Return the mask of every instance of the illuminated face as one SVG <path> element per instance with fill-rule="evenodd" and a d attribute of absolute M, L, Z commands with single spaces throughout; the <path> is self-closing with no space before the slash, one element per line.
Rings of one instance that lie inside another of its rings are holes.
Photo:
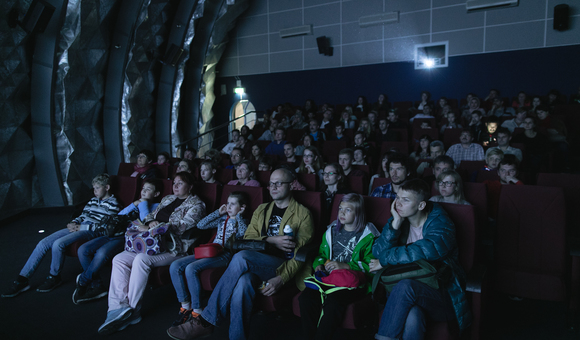
<path fill-rule="evenodd" d="M 502 183 L 506 184 L 509 182 L 509 178 L 515 178 L 517 174 L 517 170 L 515 166 L 513 165 L 503 164 L 505 165 L 501 165 L 498 171 L 498 174 Z"/>
<path fill-rule="evenodd" d="M 443 98 L 442 97 L 439 101 L 439 106 L 443 108 L 444 107 L 447 105 L 447 100 Z"/>
<path fill-rule="evenodd" d="M 364 142 L 364 138 L 362 134 L 356 134 L 354 138 L 355 145 L 362 145 Z"/>
<path fill-rule="evenodd" d="M 305 150 L 303 154 L 303 160 L 305 165 L 312 165 L 317 159 L 317 158 L 313 152 L 309 150 Z"/>
<path fill-rule="evenodd" d="M 508 146 L 509 140 L 511 139 L 509 135 L 505 133 L 498 133 L 497 141 L 499 146 L 504 147 L 504 146 Z"/>
<path fill-rule="evenodd" d="M 449 170 L 453 170 L 453 167 L 446 163 L 441 162 L 439 163 L 435 163 L 434 166 L 433 170 L 433 174 L 435 177 L 436 178 L 443 172 Z"/>
<path fill-rule="evenodd" d="M 385 131 L 387 128 L 387 121 L 383 119 L 379 121 L 379 128 L 381 131 Z"/>
<path fill-rule="evenodd" d="M 367 130 L 369 127 L 369 121 L 367 120 L 361 120 L 360 126 L 363 130 Z"/>
<path fill-rule="evenodd" d="M 289 180 L 281 170 L 277 170 L 272 173 L 270 179 L 270 183 L 280 183 L 280 185 L 269 185 L 268 188 L 271 196 L 273 200 L 283 200 L 287 198 L 291 193 L 290 188 L 290 183 L 282 183 L 285 182 L 289 182 Z"/>
<path fill-rule="evenodd" d="M 93 184 L 93 189 L 95 197 L 100 200 L 106 197 L 108 192 L 109 186 L 104 186 L 97 184 Z"/>
<path fill-rule="evenodd" d="M 383 94 L 380 94 L 378 98 L 378 100 L 381 104 L 383 102 L 385 98 Z"/>
<path fill-rule="evenodd" d="M 260 148 L 256 145 L 253 145 L 251 151 L 252 151 L 252 155 L 257 158 L 259 157 L 261 152 Z"/>
<path fill-rule="evenodd" d="M 450 113 L 447 114 L 448 123 L 450 124 L 455 123 L 455 114 L 450 112 Z"/>
<path fill-rule="evenodd" d="M 284 153 L 285 157 L 290 158 L 294 157 L 295 153 L 295 149 L 292 144 L 285 144 L 284 147 Z"/>
<path fill-rule="evenodd" d="M 178 172 L 186 171 L 191 173 L 191 170 L 190 170 L 187 162 L 183 161 L 181 161 L 178 166 L 177 171 Z"/>
<path fill-rule="evenodd" d="M 163 155 L 158 155 L 157 162 L 159 164 L 165 164 L 167 161 L 166 157 Z"/>
<path fill-rule="evenodd" d="M 492 134 L 496 132 L 498 127 L 498 123 L 496 122 L 488 122 L 487 125 L 487 129 L 490 134 Z"/>
<path fill-rule="evenodd" d="M 231 161 L 232 164 L 235 165 L 239 164 L 243 159 L 242 154 L 240 150 L 233 150 L 230 157 Z"/>
<path fill-rule="evenodd" d="M 154 184 L 148 183 L 144 183 L 141 192 L 141 199 L 147 200 L 151 200 L 155 197 L 159 195 L 159 194 L 158 190 L 156 193 Z"/>
<path fill-rule="evenodd" d="M 345 172 L 349 170 L 351 168 L 352 162 L 352 157 L 351 159 L 350 155 L 345 154 L 342 154 L 340 155 L 339 156 L 339 163 Z"/>
<path fill-rule="evenodd" d="M 410 191 L 401 190 L 397 194 L 395 201 L 395 208 L 397 212 L 402 218 L 409 217 L 413 216 L 419 212 L 419 210 L 425 206 L 425 202 L 419 200 L 416 194 Z"/>
<path fill-rule="evenodd" d="M 177 176 L 174 180 L 173 187 L 173 191 L 174 195 L 178 197 L 179 199 L 183 199 L 187 198 L 192 188 L 192 186 L 188 184 L 181 179 L 181 177 Z"/>
<path fill-rule="evenodd" d="M 408 174 L 407 170 L 405 166 L 399 163 L 391 163 L 389 168 L 389 172 L 392 183 L 396 185 L 402 184 L 406 179 L 408 175 Z"/>
<path fill-rule="evenodd" d="M 369 113 L 368 116 L 367 115 L 369 121 L 371 122 L 375 122 L 376 118 L 376 115 L 373 113 Z"/>
<path fill-rule="evenodd" d="M 362 105 L 364 103 L 364 99 L 362 97 L 358 97 L 357 103 L 360 105 Z"/>
<path fill-rule="evenodd" d="M 195 157 L 195 155 L 193 151 L 191 150 L 186 150 L 184 154 L 184 158 L 186 159 L 193 160 Z"/>
<path fill-rule="evenodd" d="M 240 180 L 244 181 L 249 179 L 251 175 L 251 173 L 247 165 L 245 164 L 240 164 L 237 169 L 236 172 L 237 178 Z"/>
<path fill-rule="evenodd" d="M 426 101 L 428 100 L 428 96 L 427 93 L 422 93 L 421 96 L 422 101 Z"/>
<path fill-rule="evenodd" d="M 487 163 L 488 167 L 492 169 L 496 169 L 503 158 L 498 155 L 492 155 L 487 157 Z"/>
<path fill-rule="evenodd" d="M 234 217 L 238 214 L 242 207 L 239 202 L 238 198 L 234 197 L 228 197 L 227 203 L 226 207 L 228 216 L 230 217 Z"/>
<path fill-rule="evenodd" d="M 355 218 L 355 208 L 353 204 L 345 202 L 341 202 L 339 206 L 338 214 L 338 218 L 343 226 L 347 226 L 351 227 L 354 222 Z"/>
<path fill-rule="evenodd" d="M 324 112 L 323 116 L 325 121 L 330 121 L 330 120 L 332 117 L 332 112 L 329 110 L 328 110 Z"/>
<path fill-rule="evenodd" d="M 271 119 L 271 122 L 270 127 L 272 130 L 276 128 L 277 128 L 278 124 L 278 121 L 275 119 Z"/>
<path fill-rule="evenodd" d="M 439 182 L 439 190 L 440 194 L 444 197 L 448 197 L 452 195 L 456 192 L 457 188 L 457 184 L 452 176 L 444 176 L 443 181 Z"/>
<path fill-rule="evenodd" d="M 444 154 L 444 151 L 442 147 L 440 146 L 431 146 L 430 149 L 431 158 L 435 158 Z"/>
<path fill-rule="evenodd" d="M 324 174 L 323 178 L 326 185 L 328 186 L 337 184 L 341 177 L 338 172 L 335 168 L 331 166 L 327 166 L 324 170 Z"/>
<path fill-rule="evenodd" d="M 214 169 L 210 166 L 206 164 L 203 164 L 200 169 L 200 174 L 203 181 L 207 181 L 211 180 L 217 170 Z"/>

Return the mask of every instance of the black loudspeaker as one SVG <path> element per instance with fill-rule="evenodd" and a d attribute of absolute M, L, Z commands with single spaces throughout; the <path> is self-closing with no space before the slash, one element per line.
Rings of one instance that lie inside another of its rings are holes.
<path fill-rule="evenodd" d="M 43 0 L 34 0 L 30 6 L 25 16 L 20 25 L 27 33 L 40 33 L 44 32 L 55 10 L 55 7 L 49 3 Z"/>
<path fill-rule="evenodd" d="M 553 28 L 556 30 L 560 31 L 564 31 L 568 29 L 569 27 L 569 20 L 570 10 L 569 5 L 565 4 L 559 4 L 554 7 L 554 15 Z"/>
<path fill-rule="evenodd" d="M 330 40 L 327 36 L 316 37 L 318 49 L 320 54 L 324 54 L 326 56 L 332 56 L 333 54 L 333 47 L 330 46 Z"/>
<path fill-rule="evenodd" d="M 175 66 L 181 61 L 183 56 L 184 56 L 184 49 L 183 49 L 176 45 L 172 43 L 169 47 L 167 52 L 162 60 L 160 60 L 162 64 L 168 65 Z"/>

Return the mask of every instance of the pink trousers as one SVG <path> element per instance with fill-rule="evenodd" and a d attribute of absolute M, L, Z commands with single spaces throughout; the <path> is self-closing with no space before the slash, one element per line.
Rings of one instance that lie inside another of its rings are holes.
<path fill-rule="evenodd" d="M 139 304 L 147 284 L 149 274 L 152 268 L 168 265 L 183 256 L 174 256 L 169 253 L 160 254 L 151 256 L 146 254 L 137 254 L 127 251 L 123 251 L 114 257 L 113 262 L 109 292 L 108 297 L 108 311 L 126 307 L 136 308 Z"/>

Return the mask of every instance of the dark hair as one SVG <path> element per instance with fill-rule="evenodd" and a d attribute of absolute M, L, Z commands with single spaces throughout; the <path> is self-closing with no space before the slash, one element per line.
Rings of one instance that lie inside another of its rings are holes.
<path fill-rule="evenodd" d="M 548 106 L 544 104 L 540 104 L 536 109 L 536 111 L 544 111 L 549 113 L 550 110 Z"/>
<path fill-rule="evenodd" d="M 246 205 L 246 208 L 242 214 L 243 217 L 245 217 L 249 214 L 250 210 L 249 208 L 250 200 L 248 193 L 241 191 L 235 191 L 231 193 L 230 194 L 228 198 L 235 198 L 237 199 L 240 206 Z"/>
<path fill-rule="evenodd" d="M 339 163 L 334 162 L 334 163 L 327 164 L 325 167 L 329 167 L 327 166 L 333 167 L 340 176 L 340 178 L 337 183 L 337 188 L 344 188 L 345 186 L 346 176 L 342 167 Z M 327 186 L 323 181 L 323 191 L 325 191 L 327 187 Z"/>
<path fill-rule="evenodd" d="M 240 130 L 236 129 L 234 129 L 230 132 L 233 134 L 234 132 L 238 132 L 238 134 L 240 134 Z"/>
<path fill-rule="evenodd" d="M 168 152 L 161 152 L 157 155 L 159 156 L 161 155 L 165 157 L 166 161 L 169 162 L 170 158 L 170 156 Z"/>
<path fill-rule="evenodd" d="M 154 157 L 154 153 L 151 151 L 147 149 L 140 150 L 138 154 L 143 154 L 147 157 L 148 161 L 152 161 Z"/>
<path fill-rule="evenodd" d="M 433 165 L 440 163 L 443 163 L 449 165 L 454 170 L 455 164 L 453 160 L 450 156 L 445 155 L 441 155 L 437 157 L 436 157 L 433 162 Z"/>
<path fill-rule="evenodd" d="M 420 179 L 412 179 L 408 180 L 401 184 L 399 191 L 409 191 L 414 193 L 419 197 L 419 202 L 423 201 L 428 202 L 430 195 L 431 190 L 428 184 L 424 181 Z"/>
<path fill-rule="evenodd" d="M 244 152 L 244 150 L 242 148 L 238 147 L 234 147 L 231 152 L 230 157 L 232 153 L 233 155 L 233 151 L 240 151 L 241 154 L 243 158 L 245 157 Z"/>
<path fill-rule="evenodd" d="M 359 194 L 354 193 L 350 193 L 343 196 L 339 204 L 343 202 L 351 204 L 354 206 L 354 215 L 355 215 L 353 223 L 354 228 L 354 232 L 357 233 L 363 230 L 366 226 L 366 216 L 363 197 Z M 337 222 L 336 227 L 339 231 L 342 225 L 337 215 Z"/>
<path fill-rule="evenodd" d="M 144 185 L 145 184 L 150 184 L 154 186 L 154 192 L 160 192 L 160 194 L 163 190 L 163 182 L 158 179 L 154 178 L 148 178 L 143 181 L 143 183 L 142 188 Z"/>
<path fill-rule="evenodd" d="M 427 100 L 430 100 L 431 96 L 431 93 L 428 91 L 423 91 L 422 90 L 421 95 L 423 94 L 427 94 Z"/>
<path fill-rule="evenodd" d="M 387 164 L 387 171 L 389 171 L 391 163 L 396 163 L 400 164 L 405 167 L 406 172 L 410 174 L 412 167 L 410 163 L 409 157 L 401 153 L 395 153 L 389 157 Z"/>
<path fill-rule="evenodd" d="M 424 134 L 418 140 L 417 147 L 420 152 L 421 150 L 420 141 L 424 139 L 426 139 L 429 143 L 426 151 L 429 156 L 430 154 L 430 145 L 432 141 L 432 139 L 430 135 Z"/>
<path fill-rule="evenodd" d="M 495 91 L 497 96 L 500 96 L 500 91 L 497 89 L 493 88 L 489 90 L 491 91 L 489 92 L 494 91 Z"/>
<path fill-rule="evenodd" d="M 340 150 L 339 155 L 348 155 L 351 159 L 352 161 L 354 158 L 354 153 L 353 149 L 349 148 L 345 148 L 345 149 Z"/>
<path fill-rule="evenodd" d="M 241 165 L 245 164 L 248 168 L 249 174 L 250 172 L 249 178 L 251 179 L 255 179 L 255 174 L 254 169 L 253 162 L 249 160 L 242 160 L 238 165 L 238 170 Z"/>
<path fill-rule="evenodd" d="M 217 169 L 217 163 L 216 165 L 213 161 L 209 160 L 203 160 L 200 165 L 200 169 L 201 167 L 201 166 L 205 165 L 209 166 L 213 169 Z"/>
<path fill-rule="evenodd" d="M 299 172 L 302 173 L 307 173 L 307 172 L 304 160 L 305 160 L 305 151 L 311 151 L 317 159 L 313 161 L 313 167 L 315 171 L 316 172 L 317 172 L 321 169 L 323 164 L 322 162 L 322 158 L 317 148 L 313 146 L 310 146 L 305 148 L 303 154 L 301 163 L 299 167 Z"/>
<path fill-rule="evenodd" d="M 221 159 L 221 155 L 219 151 L 215 149 L 208 149 L 204 154 L 204 158 L 209 157 L 211 161 L 215 164 L 220 164 Z"/>
<path fill-rule="evenodd" d="M 507 128 L 505 127 L 501 127 L 497 129 L 497 134 L 499 135 L 501 133 L 508 135 L 508 137 L 511 137 L 512 135 L 511 131 Z"/>
<path fill-rule="evenodd" d="M 290 145 L 295 148 L 297 144 L 296 142 L 288 140 L 289 141 L 286 141 L 284 145 Z"/>
<path fill-rule="evenodd" d="M 267 164 L 271 169 L 273 165 L 273 161 L 272 159 L 269 155 L 264 155 L 259 158 L 259 164 Z"/>
<path fill-rule="evenodd" d="M 442 150 L 445 151 L 444 143 L 442 141 L 438 140 L 434 140 L 430 142 L 429 146 L 432 147 L 441 147 Z"/>
<path fill-rule="evenodd" d="M 273 131 L 277 131 L 279 130 L 283 132 L 285 136 L 286 132 L 286 129 L 284 127 L 278 126 L 280 127 L 275 127 L 277 128 Z"/>
<path fill-rule="evenodd" d="M 195 180 L 192 174 L 187 172 L 181 171 L 183 172 L 179 172 L 174 176 L 174 180 L 178 177 L 184 182 L 187 184 L 192 186 L 192 191 Z"/>
<path fill-rule="evenodd" d="M 504 157 L 498 166 L 498 172 L 502 165 L 509 165 L 514 166 L 516 170 L 516 174 L 519 174 L 519 163 L 516 157 Z"/>
<path fill-rule="evenodd" d="M 188 159 L 187 159 L 183 158 L 185 159 L 180 160 L 180 164 L 182 162 L 186 162 L 188 167 L 189 172 L 193 172 L 195 168 L 194 162 Z"/>

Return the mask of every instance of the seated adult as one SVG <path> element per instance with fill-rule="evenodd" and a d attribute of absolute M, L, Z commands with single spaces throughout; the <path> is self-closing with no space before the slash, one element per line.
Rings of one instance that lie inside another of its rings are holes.
<path fill-rule="evenodd" d="M 178 167 L 176 169 L 176 173 L 179 172 L 187 172 L 191 173 L 193 172 L 195 168 L 193 163 L 194 162 L 188 159 L 183 159 L 178 163 Z"/>
<path fill-rule="evenodd" d="M 499 97 L 497 97 L 493 99 L 493 103 L 490 110 L 487 114 L 490 116 L 502 117 L 503 116 L 514 116 L 515 114 L 515 109 L 512 107 L 505 107 L 503 99 Z"/>
<path fill-rule="evenodd" d="M 170 156 L 168 152 L 160 152 L 157 157 L 157 162 L 153 164 L 155 165 L 170 165 Z"/>
<path fill-rule="evenodd" d="M 368 118 L 362 118 L 359 123 L 359 127 L 356 132 L 360 132 L 364 133 L 364 137 L 365 141 L 368 140 L 374 140 L 375 136 L 374 135 L 374 131 L 371 126 L 370 122 Z"/>
<path fill-rule="evenodd" d="M 471 132 L 471 136 L 473 137 L 473 141 L 477 143 L 484 141 L 485 131 L 485 126 L 482 122 L 482 115 L 480 111 L 474 111 L 471 116 L 471 119 L 468 126 Z"/>
<path fill-rule="evenodd" d="M 240 135 L 240 131 L 236 129 L 235 129 L 231 131 L 231 140 L 221 151 L 221 153 L 225 153 L 226 154 L 231 155 L 232 150 L 237 146 L 238 146 L 238 143 Z"/>
<path fill-rule="evenodd" d="M 518 94 L 517 98 L 512 102 L 512 106 L 515 110 L 516 109 L 524 107 L 529 107 L 531 106 L 531 102 L 528 98 L 525 92 L 521 91 Z"/>
<path fill-rule="evenodd" d="M 568 132 L 565 123 L 551 115 L 549 107 L 542 105 L 537 108 L 537 125 L 545 130 L 547 135 L 552 144 L 555 148 L 554 161 L 554 167 L 556 172 L 563 171 L 567 169 L 569 170 L 569 145 L 567 141 Z"/>
<path fill-rule="evenodd" d="M 346 177 L 361 176 L 366 176 L 366 173 L 358 169 L 351 168 L 353 164 L 354 158 L 354 154 L 353 149 L 347 148 L 340 151 L 338 156 L 339 160 L 339 164 L 340 164 Z"/>
<path fill-rule="evenodd" d="M 129 176 L 133 177 L 137 177 L 143 179 L 153 178 L 157 177 L 157 170 L 153 162 L 154 153 L 146 149 L 139 152 L 137 156 L 137 161 L 134 165 L 134 172 Z"/>
<path fill-rule="evenodd" d="M 461 129 L 463 128 L 461 124 L 459 124 L 456 120 L 456 114 L 453 112 L 448 112 L 447 115 L 447 123 L 442 126 L 439 133 L 443 134 L 449 129 Z"/>
<path fill-rule="evenodd" d="M 259 158 L 261 159 L 258 162 L 258 171 L 271 171 L 273 167 L 274 162 L 272 158 L 270 156 L 266 155 L 263 156 Z"/>
<path fill-rule="evenodd" d="M 284 146 L 284 155 L 286 158 L 286 163 L 290 165 L 292 169 L 293 168 L 296 168 L 300 163 L 301 157 L 297 156 L 295 150 L 296 147 L 295 142 L 287 141 L 285 145 Z"/>
<path fill-rule="evenodd" d="M 277 129 L 278 124 L 278 120 L 273 118 L 269 121 L 269 125 L 268 129 L 263 132 L 262 136 L 259 137 L 258 140 L 262 140 L 273 141 L 274 139 L 274 135 L 276 127 Z"/>
<path fill-rule="evenodd" d="M 304 122 L 304 118 L 301 111 L 297 110 L 296 114 L 294 114 L 291 118 L 291 128 L 294 129 L 301 130 L 305 129 L 308 125 L 308 123 Z"/>
<path fill-rule="evenodd" d="M 444 143 L 438 140 L 433 140 L 428 145 L 428 150 L 429 150 L 428 154 L 420 155 L 421 156 L 415 160 L 417 161 L 421 159 L 434 159 L 441 155 L 445 155 Z M 417 174 L 422 175 L 425 169 L 431 166 L 430 162 L 425 161 L 417 165 Z M 421 140 L 425 139 L 430 140 L 432 139 L 427 135 L 421 136 Z M 414 157 L 412 153 L 410 157 Z M 422 157 L 426 155 L 428 157 Z"/>
<path fill-rule="evenodd" d="M 354 129 L 356 124 L 355 122 L 356 121 L 352 119 L 351 114 L 351 113 L 345 110 L 341 114 L 340 125 L 343 126 L 344 129 Z"/>
<path fill-rule="evenodd" d="M 219 151 L 215 149 L 210 149 L 206 151 L 203 156 L 203 159 L 212 161 L 213 163 L 218 165 L 221 163 L 222 157 Z"/>
<path fill-rule="evenodd" d="M 422 177 L 423 180 L 431 187 L 441 173 L 445 171 L 452 170 L 455 168 L 453 159 L 445 154 L 441 154 L 434 158 L 433 165 L 433 174 L 429 176 Z"/>
<path fill-rule="evenodd" d="M 200 176 L 202 180 L 206 183 L 216 183 L 220 186 L 222 184 L 215 179 L 215 174 L 217 170 L 217 167 L 212 161 L 208 160 L 203 160 L 200 166 Z"/>
<path fill-rule="evenodd" d="M 416 115 L 408 120 L 411 122 L 413 122 L 413 120 L 418 118 L 427 119 L 432 119 L 436 118 L 432 115 L 433 108 L 432 110 L 432 106 L 428 104 L 428 105 L 423 106 L 423 112 L 421 113 L 416 114 Z"/>
<path fill-rule="evenodd" d="M 367 143 L 367 140 L 366 133 L 362 131 L 357 131 L 354 136 L 354 142 L 352 147 L 360 147 L 364 148 L 367 155 L 371 155 L 371 157 L 376 154 L 375 149 L 371 144 Z"/>
<path fill-rule="evenodd" d="M 230 160 L 231 164 L 227 166 L 226 165 L 226 169 L 237 169 L 238 167 L 245 158 L 243 151 L 241 148 L 235 147 L 232 151 L 230 156 Z"/>
<path fill-rule="evenodd" d="M 296 170 L 297 173 L 318 174 L 320 181 L 323 181 L 322 174 L 323 170 L 322 169 L 322 159 L 319 152 L 317 148 L 310 146 L 305 149 L 304 152 L 301 164 Z"/>
<path fill-rule="evenodd" d="M 352 165 L 367 165 L 366 158 L 366 153 L 364 148 L 360 147 L 355 147 L 353 151 L 354 161 L 353 159 Z"/>
<path fill-rule="evenodd" d="M 391 182 L 374 189 L 370 196 L 375 197 L 391 198 L 392 199 L 396 198 L 401 184 L 407 180 L 411 174 L 410 171 L 411 167 L 409 158 L 405 155 L 397 153 L 388 158 L 387 167 L 389 170 L 389 177 L 391 178 Z"/>
<path fill-rule="evenodd" d="M 101 298 L 107 295 L 108 290 L 101 278 L 99 273 L 104 264 L 108 264 L 115 255 L 123 251 L 125 240 L 124 235 L 127 228 L 119 230 L 117 234 L 106 236 L 100 236 L 81 245 L 78 250 L 78 258 L 84 271 L 76 277 L 76 288 L 73 294 L 72 299 L 75 304 L 83 303 Z M 153 203 L 163 190 L 163 186 L 160 180 L 154 179 L 145 179 L 141 191 L 140 199 L 133 202 L 119 212 L 119 215 L 127 215 L 133 212 L 137 212 L 140 220 L 144 220 L 151 211 L 155 210 L 160 203 Z"/>
<path fill-rule="evenodd" d="M 418 110 L 424 110 L 425 106 L 429 105 L 433 106 L 433 102 L 431 98 L 431 93 L 428 91 L 422 91 L 421 94 L 421 100 L 416 102 L 415 103 L 414 107 L 415 111 Z"/>
<path fill-rule="evenodd" d="M 524 128 L 523 124 L 524 120 L 527 116 L 527 112 L 528 112 L 526 108 L 519 108 L 517 111 L 516 115 L 513 119 L 504 121 L 501 125 L 501 127 L 504 127 L 508 129 L 512 134 L 516 128 Z"/>
<path fill-rule="evenodd" d="M 419 142 L 417 146 L 417 149 L 410 154 L 410 158 L 416 162 L 420 159 L 429 159 L 431 158 L 430 151 L 430 143 L 432 142 L 432 138 L 429 135 L 425 134 L 426 135 L 422 135 L 419 139 Z"/>
<path fill-rule="evenodd" d="M 125 328 L 129 325 L 141 322 L 141 300 L 146 287 L 149 274 L 153 267 L 165 266 L 184 256 L 197 238 L 195 234 L 187 232 L 195 228 L 200 219 L 206 215 L 206 205 L 195 195 L 191 193 L 194 181 L 193 176 L 188 173 L 181 172 L 175 175 L 173 183 L 173 194 L 164 197 L 158 207 L 146 217 L 139 229 L 143 232 L 151 232 L 167 227 L 168 238 L 166 247 L 167 251 L 152 255 L 145 253 L 135 253 L 127 249 L 114 257 L 113 262 L 108 300 L 108 309 L 106 321 L 99 327 L 98 332 L 103 335 L 109 334 Z"/>
<path fill-rule="evenodd" d="M 429 201 L 436 202 L 441 202 L 459 204 L 470 205 L 470 203 L 465 200 L 463 185 L 463 181 L 460 175 L 456 171 L 452 170 L 448 170 L 439 174 L 437 178 L 436 184 L 436 188 L 440 195 L 434 196 L 429 199 Z"/>
<path fill-rule="evenodd" d="M 344 126 L 339 124 L 335 126 L 335 134 L 327 139 L 332 141 L 341 140 L 342 140 L 346 142 L 347 145 L 351 143 L 350 142 L 349 138 L 345 135 L 344 134 Z"/>
<path fill-rule="evenodd" d="M 254 168 L 252 162 L 248 160 L 243 160 L 238 166 L 236 170 L 236 174 L 237 178 L 236 180 L 232 180 L 226 184 L 229 185 L 237 185 L 248 186 L 259 187 L 260 183 L 254 179 Z"/>
<path fill-rule="evenodd" d="M 524 120 L 524 133 L 518 135 L 514 137 L 514 142 L 524 144 L 526 155 L 528 161 L 529 171 L 535 172 L 539 171 L 540 167 L 546 159 L 547 154 L 551 151 L 551 144 L 549 138 L 544 134 L 537 131 L 537 120 L 532 117 L 526 117 Z"/>
<path fill-rule="evenodd" d="M 332 118 L 333 111 L 331 108 L 327 108 L 324 112 L 323 114 L 323 118 L 321 122 L 320 127 L 322 129 L 326 129 L 331 132 L 334 128 L 334 122 Z"/>
<path fill-rule="evenodd" d="M 305 148 L 312 146 L 314 146 L 314 138 L 308 134 L 305 134 L 302 138 L 302 145 L 297 145 L 295 148 L 295 154 L 299 156 L 303 156 L 303 155 Z"/>
<path fill-rule="evenodd" d="M 470 122 L 472 118 L 472 114 L 475 112 L 479 112 L 482 114 L 479 116 L 485 116 L 486 113 L 485 110 L 480 107 L 480 100 L 479 98 L 474 96 L 468 102 L 468 109 L 465 109 L 462 113 L 462 120 L 463 118 L 465 122 Z"/>
<path fill-rule="evenodd" d="M 195 158 L 197 154 L 197 150 L 196 150 L 192 148 L 187 147 L 185 151 L 184 152 L 183 159 L 187 159 L 191 160 L 195 159 Z"/>
<path fill-rule="evenodd" d="M 403 129 L 407 128 L 406 124 L 403 122 L 399 120 L 399 115 L 397 109 L 391 109 L 388 113 L 387 118 L 389 122 L 387 126 L 391 129 Z"/>
<path fill-rule="evenodd" d="M 332 208 L 333 201 L 336 194 L 344 194 L 349 192 L 345 185 L 345 176 L 341 166 L 337 163 L 332 163 L 327 165 L 324 169 L 323 176 L 324 180 L 322 188 L 322 197 L 325 204 L 326 211 L 328 216 Z"/>
<path fill-rule="evenodd" d="M 324 234 L 318 253 L 312 266 L 315 272 L 331 273 L 335 270 L 343 269 L 361 272 L 367 279 L 365 284 L 355 289 L 346 289 L 327 294 L 322 293 L 323 299 L 321 297 L 321 292 L 317 289 L 306 288 L 300 296 L 299 301 L 303 332 L 307 339 L 332 339 L 333 335 L 341 325 L 344 313 L 349 304 L 358 300 L 371 292 L 372 273 L 369 272 L 369 264 L 372 258 L 372 247 L 374 240 L 380 234 L 372 223 L 366 221 L 365 214 L 364 200 L 362 196 L 357 194 L 347 194 L 341 200 L 337 215 Z"/>
<path fill-rule="evenodd" d="M 303 279 L 310 274 L 309 266 L 295 260 L 294 255 L 299 249 L 311 241 L 314 233 L 314 226 L 312 216 L 309 210 L 294 200 L 289 185 L 295 178 L 291 170 L 279 169 L 272 173 L 268 187 L 273 202 L 260 205 L 255 211 L 243 239 L 263 240 L 275 247 L 275 251 L 270 254 L 247 250 L 236 253 L 211 295 L 204 310 L 199 317 L 191 319 L 182 325 L 171 327 L 168 331 L 169 336 L 175 339 L 191 339 L 200 338 L 213 333 L 214 327 L 219 325 L 229 318 L 229 339 L 247 339 L 249 334 L 254 298 L 256 294 L 272 296 L 286 284 L 296 284 L 300 289 L 304 288 Z M 291 226 L 294 236 L 284 236 L 285 225 Z M 259 288 L 266 281 L 265 287 Z"/>
<path fill-rule="evenodd" d="M 312 137 L 314 141 L 325 141 L 326 137 L 324 133 L 320 129 L 320 125 L 316 119 L 311 119 L 309 122 L 309 133 L 311 137 Z"/>
<path fill-rule="evenodd" d="M 2 297 L 14 297 L 23 292 L 30 289 L 29 280 L 48 251 L 52 250 L 52 256 L 49 274 L 45 282 L 38 287 L 37 292 L 49 292 L 63 283 L 60 274 L 66 258 L 65 251 L 68 246 L 73 243 L 79 241 L 87 241 L 101 236 L 100 222 L 109 216 L 115 215 L 120 211 L 120 207 L 115 197 L 109 193 L 110 187 L 110 179 L 108 174 L 99 174 L 92 181 L 93 192 L 95 196 L 88 202 L 80 216 L 72 220 L 66 227 L 55 232 L 45 237 L 38 243 L 14 282 L 11 288 L 2 294 Z"/>
<path fill-rule="evenodd" d="M 236 147 L 240 148 L 243 150 L 243 154 L 246 155 L 251 155 L 252 151 L 252 147 L 253 145 L 247 140 L 246 136 L 240 135 L 237 142 Z"/>
<path fill-rule="evenodd" d="M 506 157 L 499 163 L 498 170 L 499 180 L 485 180 L 484 183 L 486 185 L 488 193 L 488 213 L 489 217 L 495 219 L 497 218 L 497 214 L 501 189 L 503 185 L 523 185 L 523 182 L 518 179 L 518 164 L 514 157 Z"/>
<path fill-rule="evenodd" d="M 373 183 L 376 178 L 389 178 L 389 174 L 387 165 L 389 157 L 396 152 L 391 151 L 387 151 L 382 155 L 381 162 L 381 166 L 379 172 L 379 173 L 373 175 L 370 180 L 369 189 L 368 193 L 370 195 L 372 191 L 372 187 Z"/>
<path fill-rule="evenodd" d="M 397 131 L 393 131 L 393 128 L 387 123 L 389 122 L 387 118 L 384 117 L 379 119 L 379 130 L 376 135 L 375 139 L 377 143 L 380 143 L 388 141 L 398 141 L 400 140 L 400 136 L 398 132 Z"/>
<path fill-rule="evenodd" d="M 249 141 L 253 141 L 254 138 L 251 130 L 247 125 L 243 125 L 240 130 L 240 135 L 246 137 L 246 140 Z"/>
<path fill-rule="evenodd" d="M 383 94 L 379 94 L 377 101 L 372 106 L 372 110 L 379 112 L 380 111 L 386 111 L 390 110 L 391 106 L 389 102 L 388 101 L 387 95 Z"/>
<path fill-rule="evenodd" d="M 266 147 L 265 152 L 265 153 L 269 155 L 273 155 L 282 157 L 284 156 L 284 152 L 285 138 L 286 137 L 285 133 L 285 129 L 281 127 L 277 127 L 275 130 L 274 140 Z"/>
<path fill-rule="evenodd" d="M 509 144 L 512 138 L 512 134 L 509 129 L 504 127 L 500 127 L 497 131 L 497 140 L 498 146 L 494 147 L 490 147 L 486 152 L 486 159 L 490 151 L 498 149 L 502 151 L 504 155 L 509 154 L 513 155 L 521 162 L 523 158 L 522 151 L 518 148 L 511 147 Z"/>
<path fill-rule="evenodd" d="M 464 160 L 473 161 L 477 161 L 484 160 L 484 151 L 481 145 L 472 142 L 473 138 L 471 130 L 465 129 L 467 130 L 463 130 L 460 136 L 460 143 L 452 145 L 448 150 L 446 154 L 452 158 L 457 166 Z"/>
<path fill-rule="evenodd" d="M 254 144 L 251 148 L 251 155 L 250 160 L 255 161 L 259 161 L 260 158 L 264 155 L 264 151 L 262 149 L 258 144 Z"/>
<path fill-rule="evenodd" d="M 373 246 L 372 251 L 377 260 L 371 260 L 370 270 L 375 271 L 387 265 L 395 265 L 407 264 L 422 259 L 431 262 L 444 262 L 450 269 L 449 277 L 446 284 L 439 289 L 435 289 L 418 281 L 410 279 L 400 280 L 389 294 L 375 339 L 383 340 L 392 339 L 422 339 L 426 328 L 426 316 L 435 321 L 457 321 L 461 331 L 470 325 L 471 316 L 465 290 L 465 271 L 459 266 L 455 226 L 445 211 L 439 204 L 428 201 L 430 189 L 425 182 L 416 179 L 408 181 L 401 185 L 397 199 L 392 203 L 391 210 L 392 216 Z"/>

